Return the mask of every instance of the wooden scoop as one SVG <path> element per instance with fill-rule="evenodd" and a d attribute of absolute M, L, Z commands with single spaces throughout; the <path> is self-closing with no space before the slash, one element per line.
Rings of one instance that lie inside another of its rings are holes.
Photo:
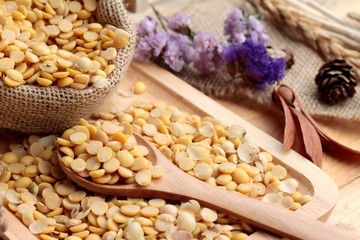
<path fill-rule="evenodd" d="M 143 187 L 136 184 L 129 184 L 107 185 L 95 183 L 80 176 L 67 167 L 59 160 L 61 167 L 67 176 L 79 185 L 90 191 L 106 195 L 140 198 L 159 198 L 182 201 L 187 201 L 191 199 L 196 199 L 202 205 L 222 212 L 241 219 L 248 223 L 266 230 L 284 237 L 288 237 L 292 239 L 297 239 L 316 240 L 320 239 L 333 240 L 345 239 L 350 240 L 355 239 L 360 240 L 360 237 L 321 222 L 302 215 L 298 213 L 264 202 L 246 197 L 239 194 L 215 187 L 187 174 L 173 164 L 158 150 L 138 134 L 134 134 L 139 144 L 148 148 L 149 152 L 147 158 L 154 164 L 160 165 L 164 167 L 165 171 L 164 175 L 159 179 L 153 180 L 149 186 Z M 58 151 L 59 156 L 61 160 L 60 150 Z"/>

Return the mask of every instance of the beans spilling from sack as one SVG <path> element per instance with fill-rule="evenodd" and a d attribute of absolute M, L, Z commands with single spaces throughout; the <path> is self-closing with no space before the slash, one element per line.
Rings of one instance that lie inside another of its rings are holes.
<path fill-rule="evenodd" d="M 1 0 L 0 5 L 0 30 L 1 34 L 0 47 L 0 71 L 6 85 L 15 87 L 26 84 L 45 86 L 56 85 L 60 87 L 70 87 L 74 89 L 84 89 L 89 85 L 100 89 L 108 84 L 107 77 L 115 68 L 114 62 L 118 54 L 118 50 L 126 47 L 129 41 L 129 34 L 125 31 L 110 25 L 103 26 L 96 22 L 95 15 L 97 4 L 95 0 L 72 1 L 56 0 L 25 0 L 5 1 Z"/>

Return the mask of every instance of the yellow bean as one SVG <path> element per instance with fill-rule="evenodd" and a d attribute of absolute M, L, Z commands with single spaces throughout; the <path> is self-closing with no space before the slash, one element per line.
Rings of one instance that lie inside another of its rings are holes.
<path fill-rule="evenodd" d="M 136 94 L 140 94 L 144 93 L 146 89 L 146 85 L 145 83 L 141 81 L 138 81 L 134 83 L 134 93 Z"/>

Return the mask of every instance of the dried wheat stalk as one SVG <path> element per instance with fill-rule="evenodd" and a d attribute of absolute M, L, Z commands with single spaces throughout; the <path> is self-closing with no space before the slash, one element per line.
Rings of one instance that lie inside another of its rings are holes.
<path fill-rule="evenodd" d="M 310 46 L 321 54 L 326 61 L 336 58 L 341 58 L 346 60 L 354 66 L 354 71 L 359 81 L 360 79 L 360 55 L 358 42 L 360 41 L 360 31 L 354 28 L 349 27 L 327 12 L 327 14 L 324 14 L 325 10 L 319 11 L 307 11 L 306 8 L 313 5 L 309 5 L 301 1 L 287 0 L 258 0 L 261 6 L 266 10 L 278 21 L 299 32 L 303 38 Z M 311 9 L 314 10 L 319 10 L 318 7 Z"/>
<path fill-rule="evenodd" d="M 356 12 L 349 12 L 348 14 L 348 18 L 349 17 L 352 19 L 358 21 L 356 22 L 360 22 L 360 14 Z"/>

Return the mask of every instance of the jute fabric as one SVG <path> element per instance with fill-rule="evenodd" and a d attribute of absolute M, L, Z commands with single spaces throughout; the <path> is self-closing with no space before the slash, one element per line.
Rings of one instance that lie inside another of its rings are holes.
<path fill-rule="evenodd" d="M 56 86 L 43 87 L 32 85 L 25 85 L 13 88 L 5 85 L 3 81 L 0 81 L 0 128 L 17 131 L 25 133 L 34 133 L 38 134 L 45 133 L 56 133 L 61 132 L 73 125 L 80 117 L 87 117 L 92 113 L 96 111 L 109 92 L 117 86 L 129 65 L 131 61 L 136 41 L 136 34 L 132 24 L 128 17 L 127 11 L 122 0 L 100 0 L 96 14 L 97 21 L 103 24 L 110 24 L 123 29 L 130 33 L 130 41 L 126 48 L 120 50 L 114 62 L 115 69 L 108 78 L 108 84 L 105 88 L 97 89 L 91 86 L 83 90 L 77 90 L 69 88 L 60 88 Z"/>
<path fill-rule="evenodd" d="M 308 110 L 314 116 L 334 117 L 346 119 L 360 119 L 360 86 L 356 87 L 357 94 L 352 98 L 342 103 L 332 106 L 326 104 L 319 101 L 317 94 L 317 87 L 314 79 L 320 67 L 325 63 L 321 56 L 309 46 L 301 40 L 301 33 L 295 32 L 291 29 L 280 26 L 275 23 L 270 16 L 266 16 L 263 20 L 265 31 L 270 37 L 270 44 L 273 48 L 289 50 L 294 56 L 295 63 L 290 70 L 287 71 L 285 77 L 281 83 L 285 83 L 291 87 Z M 192 85 L 205 93 L 216 97 L 233 99 L 235 101 L 242 98 L 247 97 L 263 104 L 272 104 L 271 96 L 272 90 L 270 87 L 267 92 L 254 91 L 245 86 L 238 80 L 231 79 L 227 74 L 225 68 L 219 70 L 214 73 L 203 75 L 198 74 L 190 68 L 177 74 L 177 75 Z M 193 0 L 178 12 L 184 12 L 192 17 L 194 25 L 194 32 L 209 32 L 216 33 L 223 41 L 223 24 L 228 13 L 236 7 L 242 7 L 246 14 L 251 13 L 251 8 L 240 0 Z"/>

